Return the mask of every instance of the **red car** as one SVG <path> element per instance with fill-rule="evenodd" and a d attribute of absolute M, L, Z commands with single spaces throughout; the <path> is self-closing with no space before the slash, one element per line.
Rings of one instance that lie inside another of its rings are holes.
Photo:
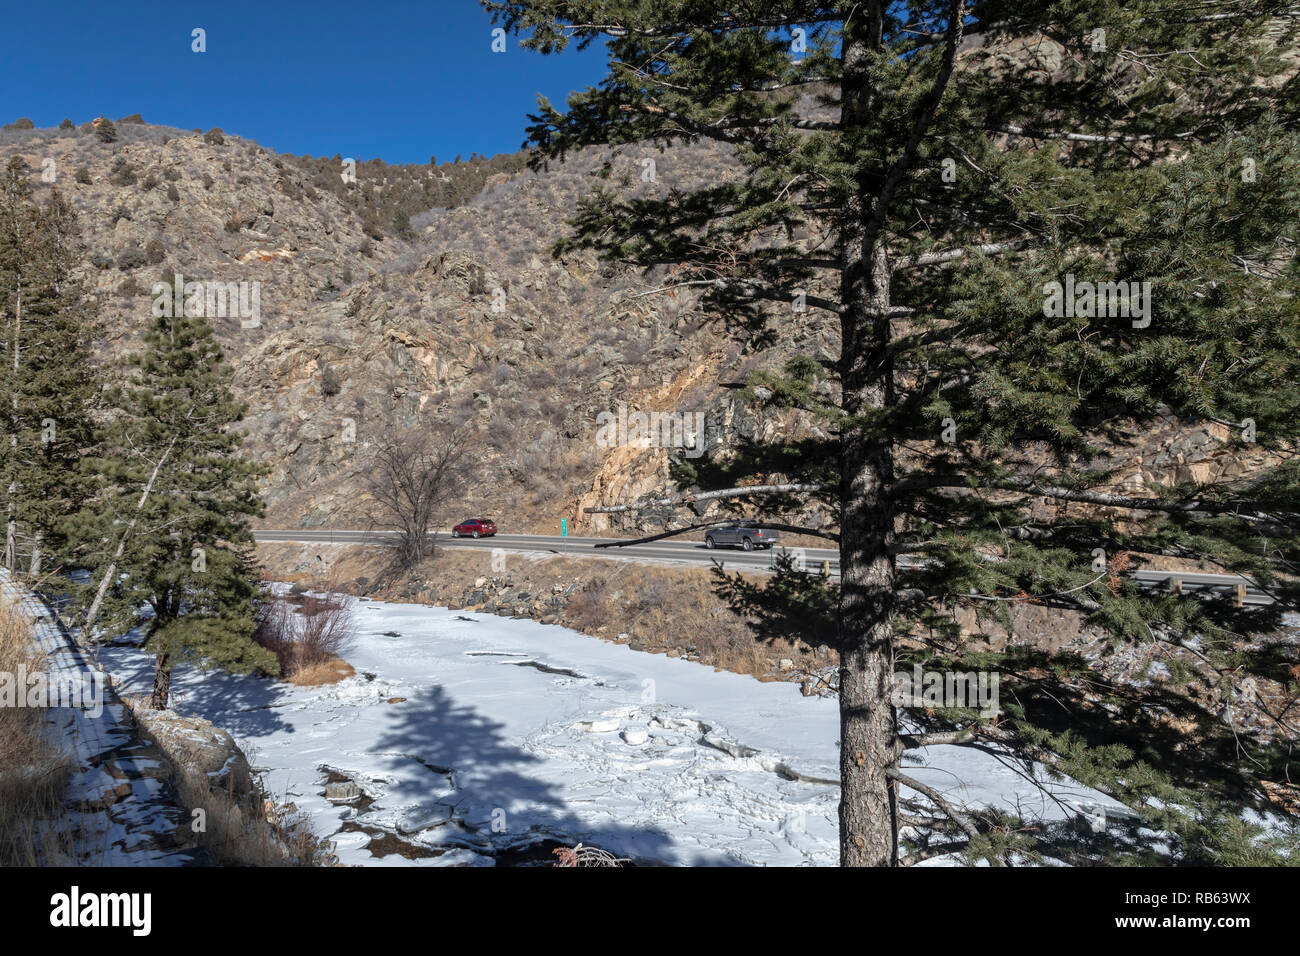
<path fill-rule="evenodd" d="M 497 533 L 497 528 L 494 522 L 489 519 L 476 518 L 467 520 L 453 527 L 452 532 L 453 537 L 468 536 L 474 538 L 492 536 Z"/>

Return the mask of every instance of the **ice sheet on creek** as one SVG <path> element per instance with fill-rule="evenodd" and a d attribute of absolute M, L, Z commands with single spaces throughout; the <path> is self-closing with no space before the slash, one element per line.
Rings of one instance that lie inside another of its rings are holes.
<path fill-rule="evenodd" d="M 838 709 L 834 699 L 804 698 L 794 683 L 762 682 L 688 661 L 638 652 L 557 626 L 422 606 L 360 601 L 354 607 L 360 635 L 348 657 L 358 675 L 328 688 L 298 688 L 263 679 L 179 670 L 173 685 L 178 709 L 203 715 L 236 736 L 271 791 L 311 814 L 318 834 L 333 834 L 343 863 L 409 865 L 490 864 L 546 841 L 595 845 L 639 863 L 718 865 L 832 865 L 837 862 Z M 963 802 L 994 803 L 1059 819 L 1064 810 L 990 756 L 944 746 L 926 754 L 926 764 L 908 772 Z M 152 662 L 130 648 L 105 649 L 105 664 L 127 688 L 146 687 Z M 332 773 L 360 787 L 365 800 L 331 801 L 325 794 Z M 1057 786 L 1059 797 L 1090 796 L 1080 787 Z"/>

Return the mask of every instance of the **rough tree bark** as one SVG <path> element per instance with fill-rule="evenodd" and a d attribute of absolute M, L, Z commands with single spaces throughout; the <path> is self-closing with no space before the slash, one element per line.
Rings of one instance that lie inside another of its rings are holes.
<path fill-rule="evenodd" d="M 891 550 L 894 518 L 888 491 L 894 475 L 892 443 L 875 428 L 857 425 L 843 429 L 841 440 L 841 588 L 839 618 L 841 750 L 841 866 L 891 866 L 896 864 L 897 793 L 888 775 L 900 752 L 891 697 L 895 563 Z M 844 411 L 852 418 L 884 409 L 892 402 L 892 368 L 888 347 L 890 336 L 888 259 L 871 224 L 877 211 L 868 200 L 877 185 L 866 172 L 843 210 L 841 297 L 841 369 Z M 874 90 L 867 72 L 872 49 L 880 46 L 882 4 L 870 4 L 864 17 L 845 26 L 841 118 L 846 131 L 862 128 L 874 104 Z"/>
<path fill-rule="evenodd" d="M 170 662 L 167 653 L 159 653 L 156 658 L 154 680 L 150 703 L 150 708 L 156 710 L 164 710 L 167 706 L 170 694 L 171 674 Z"/>

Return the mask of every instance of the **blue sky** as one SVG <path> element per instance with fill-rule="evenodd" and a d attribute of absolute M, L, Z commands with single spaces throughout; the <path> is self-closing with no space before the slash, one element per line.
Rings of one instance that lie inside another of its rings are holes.
<path fill-rule="evenodd" d="M 192 2 L 185 0 L 67 0 L 52 7 L 32 3 L 8 6 L 0 35 L 0 56 L 5 76 L 0 88 L 0 122 L 28 116 L 40 127 L 57 125 L 65 116 L 80 124 L 102 114 L 113 118 L 140 112 L 147 122 L 187 128 L 218 126 L 280 152 L 426 163 L 432 153 L 441 163 L 472 152 L 488 155 L 518 149 L 539 91 L 559 105 L 570 90 L 594 84 L 605 72 L 602 47 L 544 57 L 521 50 L 510 36 L 506 53 L 491 52 L 491 20 L 475 0 L 315 0 Z M 191 30 L 206 29 L 207 53 L 191 52 Z"/>

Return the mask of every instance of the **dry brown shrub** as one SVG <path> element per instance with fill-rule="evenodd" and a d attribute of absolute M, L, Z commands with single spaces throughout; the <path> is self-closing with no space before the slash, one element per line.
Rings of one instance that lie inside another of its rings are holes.
<path fill-rule="evenodd" d="M 355 643 L 356 629 L 349 598 L 331 582 L 324 585 L 324 591 L 266 597 L 260 604 L 258 626 L 254 636 L 255 641 L 275 654 L 280 666 L 280 677 L 293 682 L 312 685 L 340 680 L 354 673 L 342 656 Z"/>
<path fill-rule="evenodd" d="M 565 847 L 557 848 L 551 852 L 558 858 L 553 867 L 620 867 L 630 860 L 623 858 L 618 858 L 607 851 L 596 847 L 588 847 L 580 843 L 571 848 Z"/>

